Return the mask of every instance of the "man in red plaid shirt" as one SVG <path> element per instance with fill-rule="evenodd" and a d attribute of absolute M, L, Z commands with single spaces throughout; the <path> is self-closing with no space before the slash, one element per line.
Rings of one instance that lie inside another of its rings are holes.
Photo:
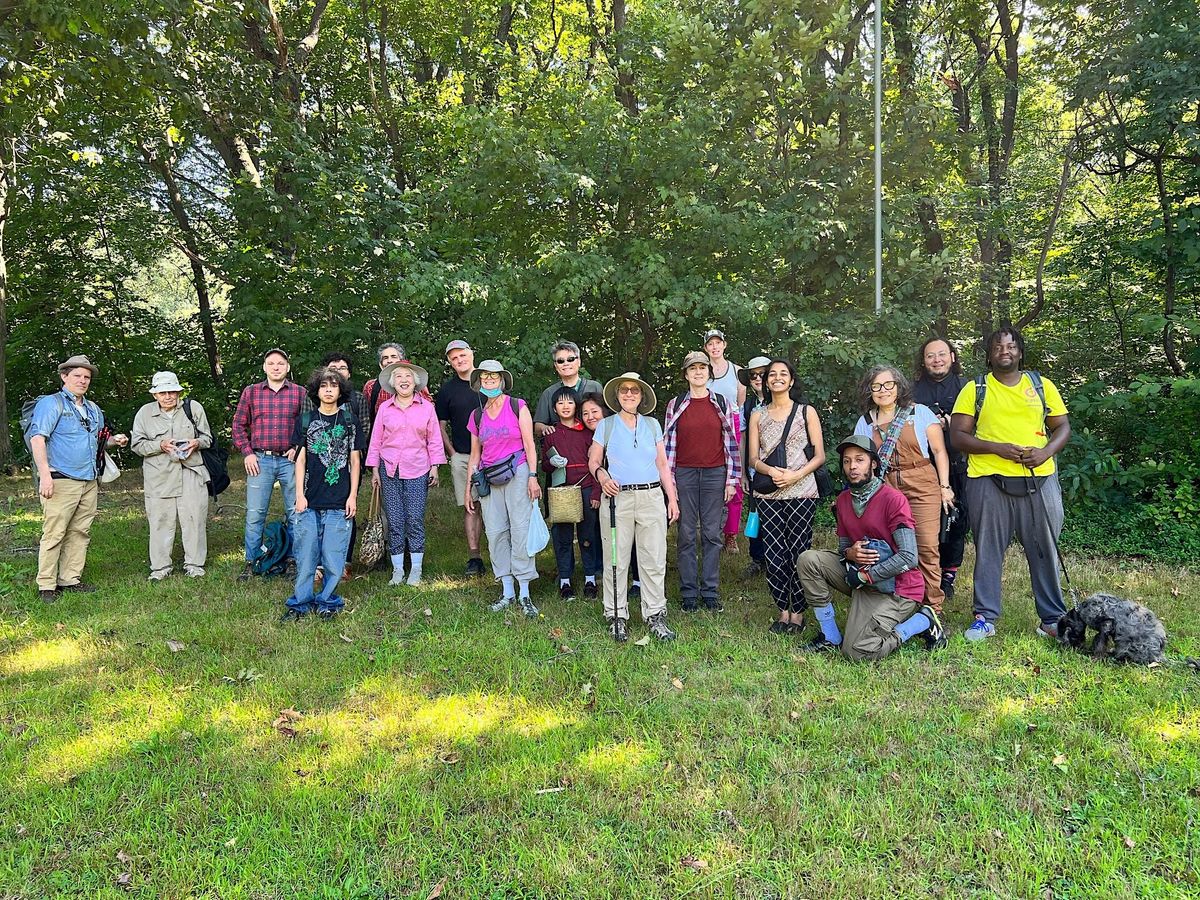
<path fill-rule="evenodd" d="M 292 430 L 306 392 L 301 386 L 287 380 L 290 372 L 290 359 L 283 349 L 273 348 L 265 354 L 263 365 L 266 380 L 244 388 L 237 404 L 232 426 L 234 449 L 243 454 L 247 478 L 245 534 L 245 566 L 238 580 L 247 580 L 253 573 L 252 562 L 261 552 L 263 532 L 274 484 L 278 482 L 281 489 L 289 535 L 294 527 L 296 490 L 294 461 L 296 450 L 291 445 Z M 294 560 L 288 559 L 289 572 L 294 568 Z"/>

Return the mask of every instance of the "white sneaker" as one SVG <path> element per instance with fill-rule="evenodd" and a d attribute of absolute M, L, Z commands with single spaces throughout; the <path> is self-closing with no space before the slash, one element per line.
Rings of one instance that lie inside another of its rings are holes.
<path fill-rule="evenodd" d="M 402 570 L 394 570 L 393 575 L 389 583 L 390 586 L 397 586 L 405 584 L 405 577 Z"/>
<path fill-rule="evenodd" d="M 148 580 L 152 582 L 159 582 L 164 580 L 171 576 L 173 570 L 164 570 L 166 571 L 153 572 L 148 576 Z"/>
<path fill-rule="evenodd" d="M 419 567 L 414 567 L 410 572 L 405 583 L 411 586 L 420 585 L 422 577 L 422 572 Z"/>

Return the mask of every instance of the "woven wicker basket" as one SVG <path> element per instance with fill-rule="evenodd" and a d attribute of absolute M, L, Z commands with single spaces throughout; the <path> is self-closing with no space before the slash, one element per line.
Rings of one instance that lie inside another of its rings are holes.
<path fill-rule="evenodd" d="M 547 488 L 548 512 L 546 520 L 549 524 L 578 523 L 583 520 L 583 500 L 581 488 L 578 484 Z"/>

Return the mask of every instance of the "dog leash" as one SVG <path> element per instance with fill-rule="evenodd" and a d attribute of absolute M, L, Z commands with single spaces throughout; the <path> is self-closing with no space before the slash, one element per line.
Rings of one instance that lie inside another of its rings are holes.
<path fill-rule="evenodd" d="M 1040 507 L 1042 514 L 1042 523 L 1051 540 L 1064 581 L 1074 605 L 1078 605 L 1079 601 L 1078 594 L 1071 581 L 1068 569 L 1056 535 L 1050 526 L 1049 515 L 1041 489 L 1037 481 L 1032 467 L 1026 467 L 1029 473 L 1028 480 L 1031 486 L 1029 491 L 1031 495 L 1036 494 L 1037 498 L 1035 508 Z"/>

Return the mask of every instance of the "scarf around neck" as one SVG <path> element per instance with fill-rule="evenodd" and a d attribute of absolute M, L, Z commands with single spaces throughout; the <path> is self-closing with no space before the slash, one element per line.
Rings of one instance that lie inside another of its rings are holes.
<path fill-rule="evenodd" d="M 861 518 L 869 502 L 883 485 L 883 480 L 876 474 L 869 480 L 857 486 L 853 485 L 849 487 L 853 509 L 856 516 Z"/>

